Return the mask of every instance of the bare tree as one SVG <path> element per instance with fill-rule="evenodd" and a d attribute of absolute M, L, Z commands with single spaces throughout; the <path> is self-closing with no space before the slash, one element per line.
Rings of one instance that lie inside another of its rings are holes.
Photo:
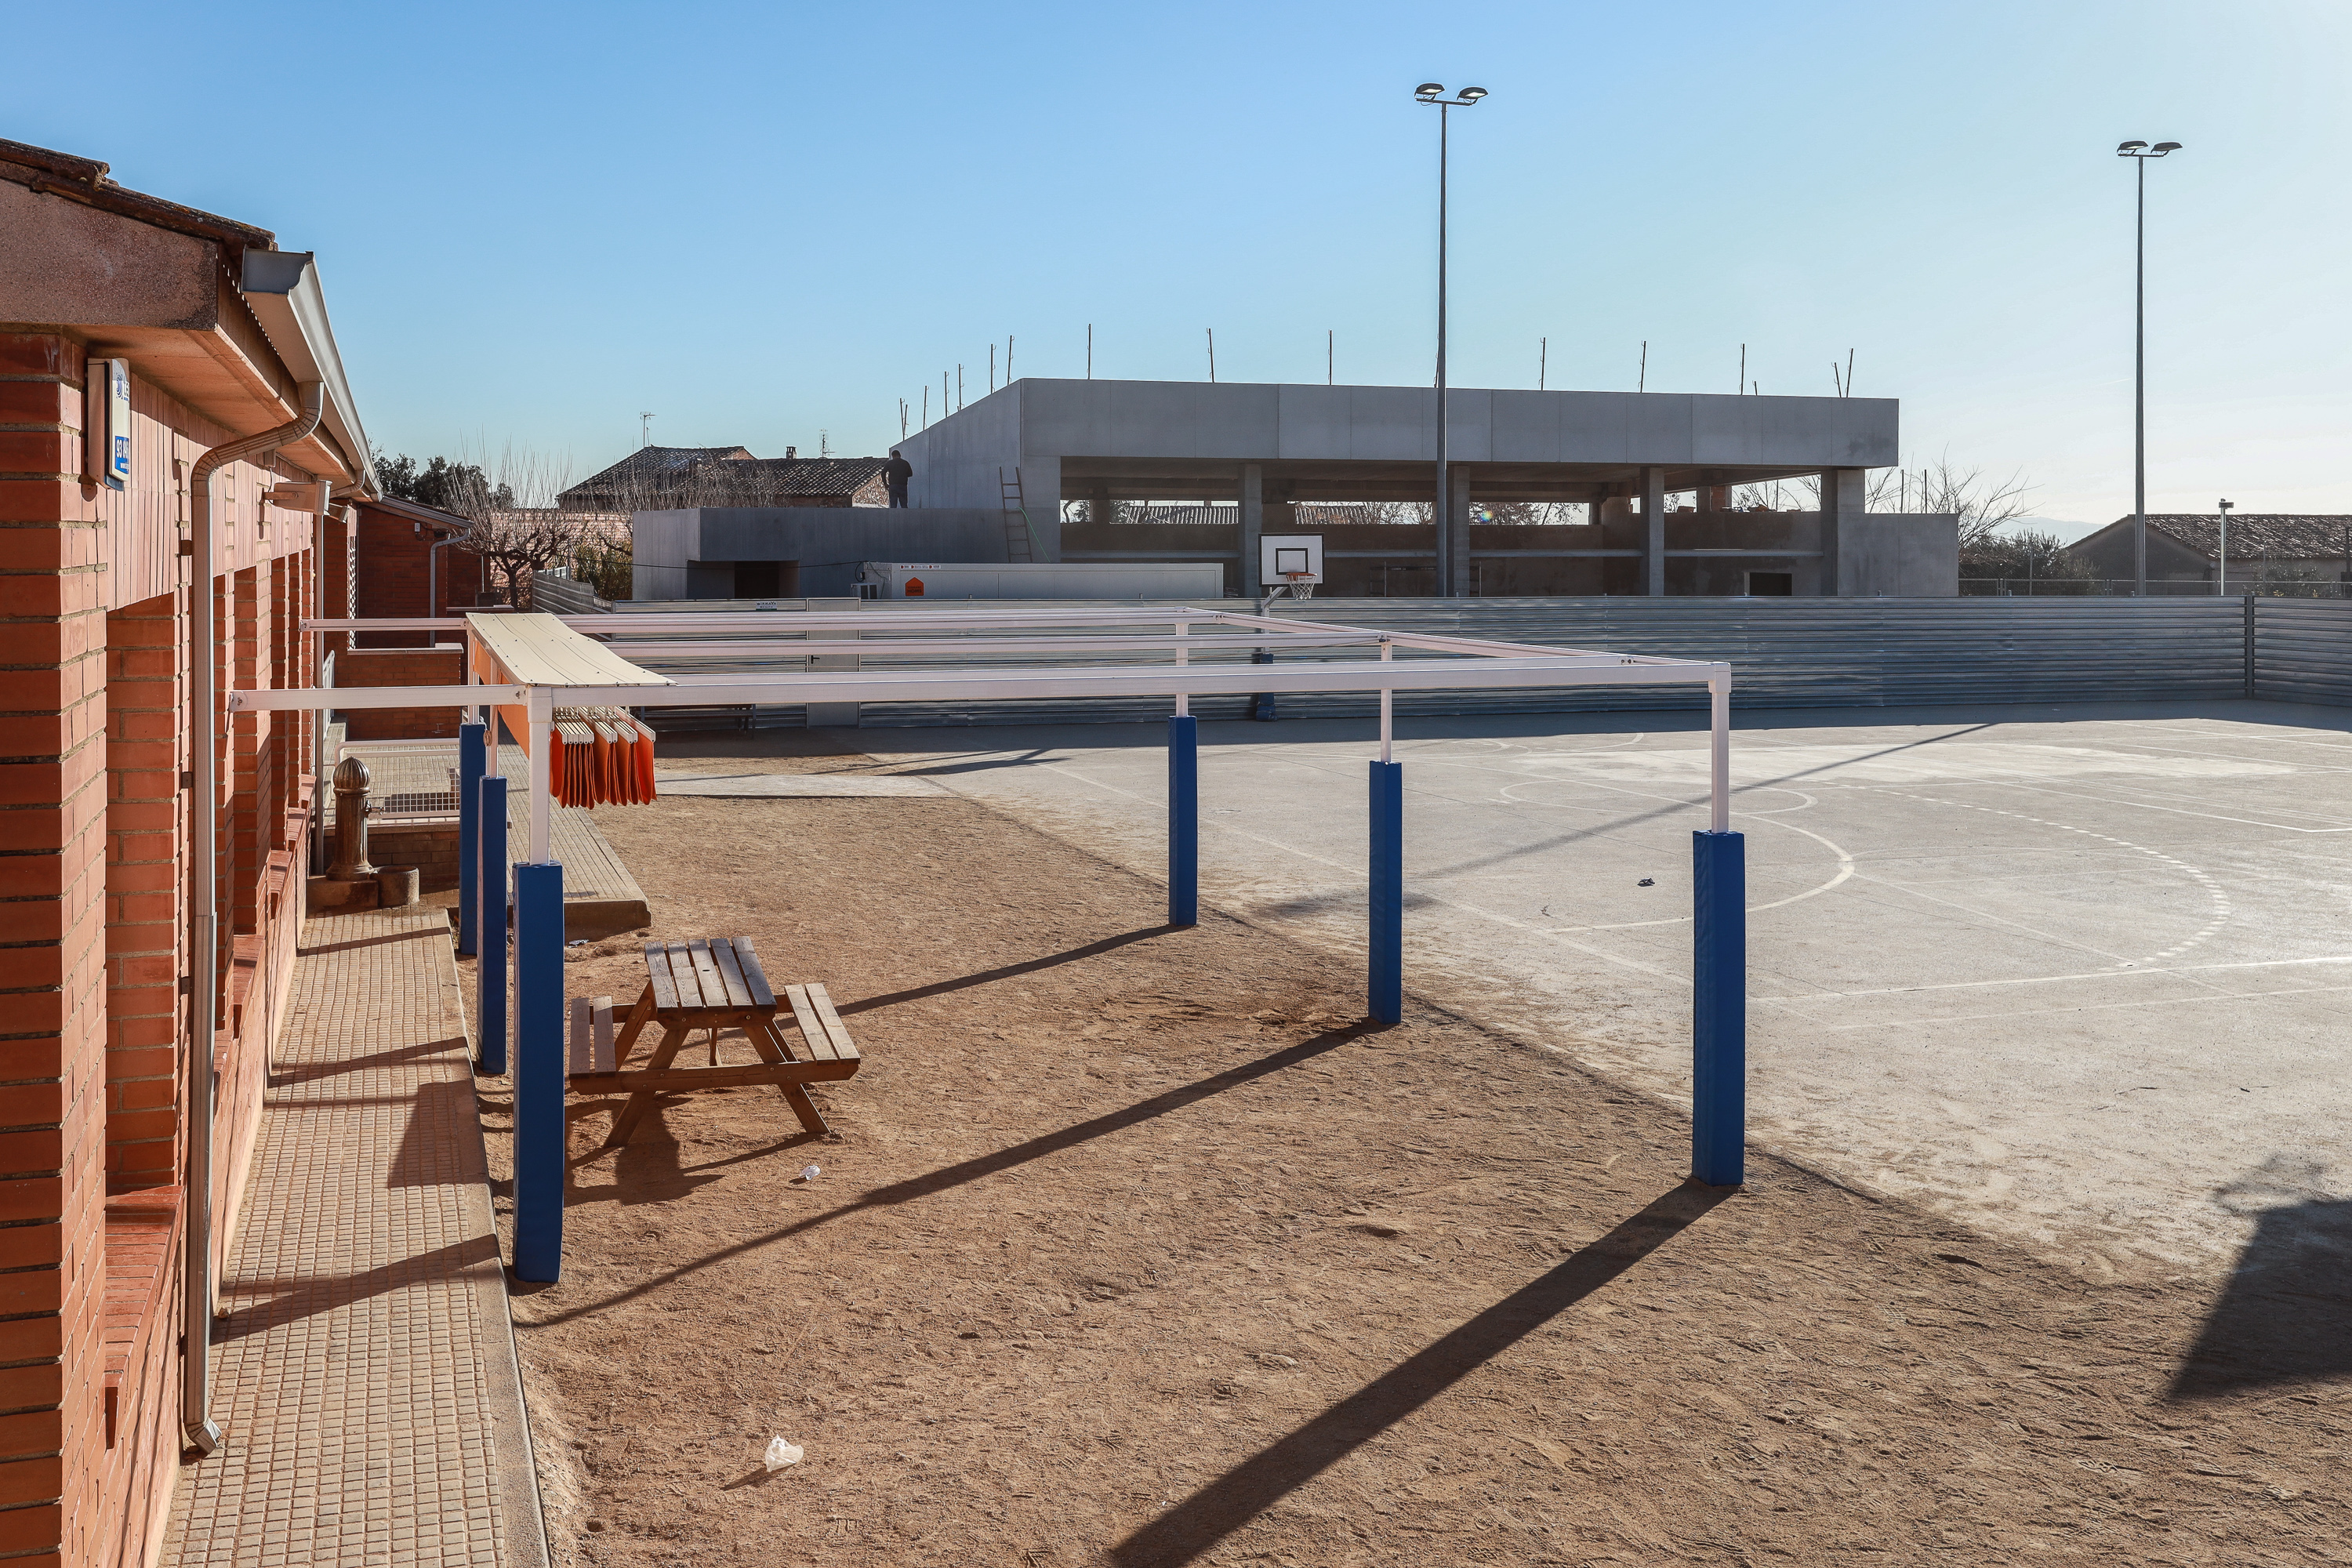
<path fill-rule="evenodd" d="M 563 466 L 532 451 L 508 447 L 499 455 L 492 479 L 488 461 L 467 463 L 456 472 L 467 476 L 454 486 L 446 508 L 467 519 L 469 525 L 457 544 L 488 564 L 510 606 L 522 611 L 533 608 L 533 581 L 538 574 L 558 567 L 572 568 L 593 561 L 604 578 L 613 551 L 628 551 L 627 516 L 564 510 L 552 501 L 568 486 Z"/>
<path fill-rule="evenodd" d="M 1995 545 L 2000 529 L 2031 513 L 2028 498 L 2034 489 L 2020 470 L 2003 479 L 1991 478 L 1982 468 L 1955 465 L 1948 456 L 1919 470 L 1881 469 L 1870 474 L 1865 492 L 1865 510 L 1951 514 L 1958 517 L 1961 553 L 1965 563 L 1970 552 Z M 1773 510 L 1818 510 L 1821 502 L 1818 477 L 1807 476 L 1790 481 L 1741 487 L 1734 497 L 1735 508 Z"/>

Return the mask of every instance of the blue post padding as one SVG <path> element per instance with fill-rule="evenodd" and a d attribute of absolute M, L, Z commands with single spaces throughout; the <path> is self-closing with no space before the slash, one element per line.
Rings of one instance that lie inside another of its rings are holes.
<path fill-rule="evenodd" d="M 1368 1012 L 1373 1022 L 1397 1024 L 1402 1016 L 1402 764 L 1374 761 L 1370 765 L 1370 914 L 1368 984 Z"/>
<path fill-rule="evenodd" d="M 1197 722 L 1191 715 L 1177 715 L 1169 719 L 1168 774 L 1168 923 L 1174 927 L 1198 924 L 1198 771 Z"/>
<path fill-rule="evenodd" d="M 514 1082 L 514 1271 L 520 1280 L 549 1283 L 561 1279 L 565 1151 L 564 933 L 562 866 L 554 862 L 519 865 L 514 871 L 516 915 L 516 1038 Z"/>
<path fill-rule="evenodd" d="M 1694 834 L 1695 987 L 1693 1104 L 1693 1175 L 1702 1183 L 1721 1186 L 1743 1184 L 1746 1095 L 1744 834 L 1702 830 Z"/>
<path fill-rule="evenodd" d="M 459 896 L 456 950 L 463 955 L 475 952 L 478 873 L 478 781 L 486 773 L 486 727 L 478 721 L 462 723 L 459 739 Z"/>
<path fill-rule="evenodd" d="M 479 1038 L 476 1070 L 487 1076 L 502 1076 L 508 1071 L 508 872 L 507 782 L 502 776 L 486 776 L 478 782 L 478 831 L 479 836 L 478 964 Z"/>

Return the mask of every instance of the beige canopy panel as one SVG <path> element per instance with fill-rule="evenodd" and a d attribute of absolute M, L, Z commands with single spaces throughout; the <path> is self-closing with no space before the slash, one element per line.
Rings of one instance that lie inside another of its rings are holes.
<path fill-rule="evenodd" d="M 554 615 L 539 613 L 478 612 L 467 615 L 469 676 L 485 683 L 552 687 L 579 686 L 669 686 L 669 679 L 631 663 L 607 647 L 572 629 Z"/>

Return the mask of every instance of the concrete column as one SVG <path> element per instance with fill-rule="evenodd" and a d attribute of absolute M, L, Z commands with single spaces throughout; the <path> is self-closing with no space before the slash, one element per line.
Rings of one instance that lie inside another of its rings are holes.
<path fill-rule="evenodd" d="M 1642 492 L 1641 497 L 1644 536 L 1643 575 L 1643 594 L 1648 596 L 1664 596 L 1665 537 L 1664 473 L 1661 468 L 1644 467 L 1641 476 Z"/>
<path fill-rule="evenodd" d="M 1264 487 L 1262 464 L 1247 463 L 1241 465 L 1239 485 L 1240 502 L 1239 538 L 1241 591 L 1243 597 L 1255 599 L 1262 595 L 1265 588 L 1261 579 L 1261 540 L 1264 531 Z"/>
<path fill-rule="evenodd" d="M 1819 538 L 1820 562 L 1820 593 L 1825 596 L 1840 596 L 1853 588 L 1843 567 L 1843 539 L 1849 531 L 1858 536 L 1866 496 L 1866 471 L 1859 468 L 1842 468 L 1825 471 L 1820 477 L 1821 496 Z"/>
<path fill-rule="evenodd" d="M 1731 508 L 1734 487 L 1728 486 L 1703 487 L 1698 492 L 1698 509 L 1703 512 L 1728 511 Z"/>
<path fill-rule="evenodd" d="M 1089 495 L 1090 521 L 1097 525 L 1108 523 L 1116 516 L 1108 484 L 1097 484 Z"/>
<path fill-rule="evenodd" d="M 1452 596 L 1469 597 L 1476 592 L 1477 581 L 1471 557 L 1471 531 L 1474 522 L 1470 500 L 1470 474 L 1459 466 L 1449 467 L 1449 514 L 1452 523 L 1444 546 L 1448 552 Z"/>

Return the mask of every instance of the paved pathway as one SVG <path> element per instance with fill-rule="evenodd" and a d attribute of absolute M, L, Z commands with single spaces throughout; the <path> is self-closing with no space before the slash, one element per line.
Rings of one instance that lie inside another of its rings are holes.
<path fill-rule="evenodd" d="M 291 1009 L 281 1041 L 215 1330 L 215 1414 L 226 1431 L 221 1452 L 182 1473 L 164 1562 L 175 1568 L 292 1568 L 305 1564 L 543 1565 L 547 1559 L 475 1105 L 467 1031 L 444 910 L 408 909 L 307 921 Z"/>

